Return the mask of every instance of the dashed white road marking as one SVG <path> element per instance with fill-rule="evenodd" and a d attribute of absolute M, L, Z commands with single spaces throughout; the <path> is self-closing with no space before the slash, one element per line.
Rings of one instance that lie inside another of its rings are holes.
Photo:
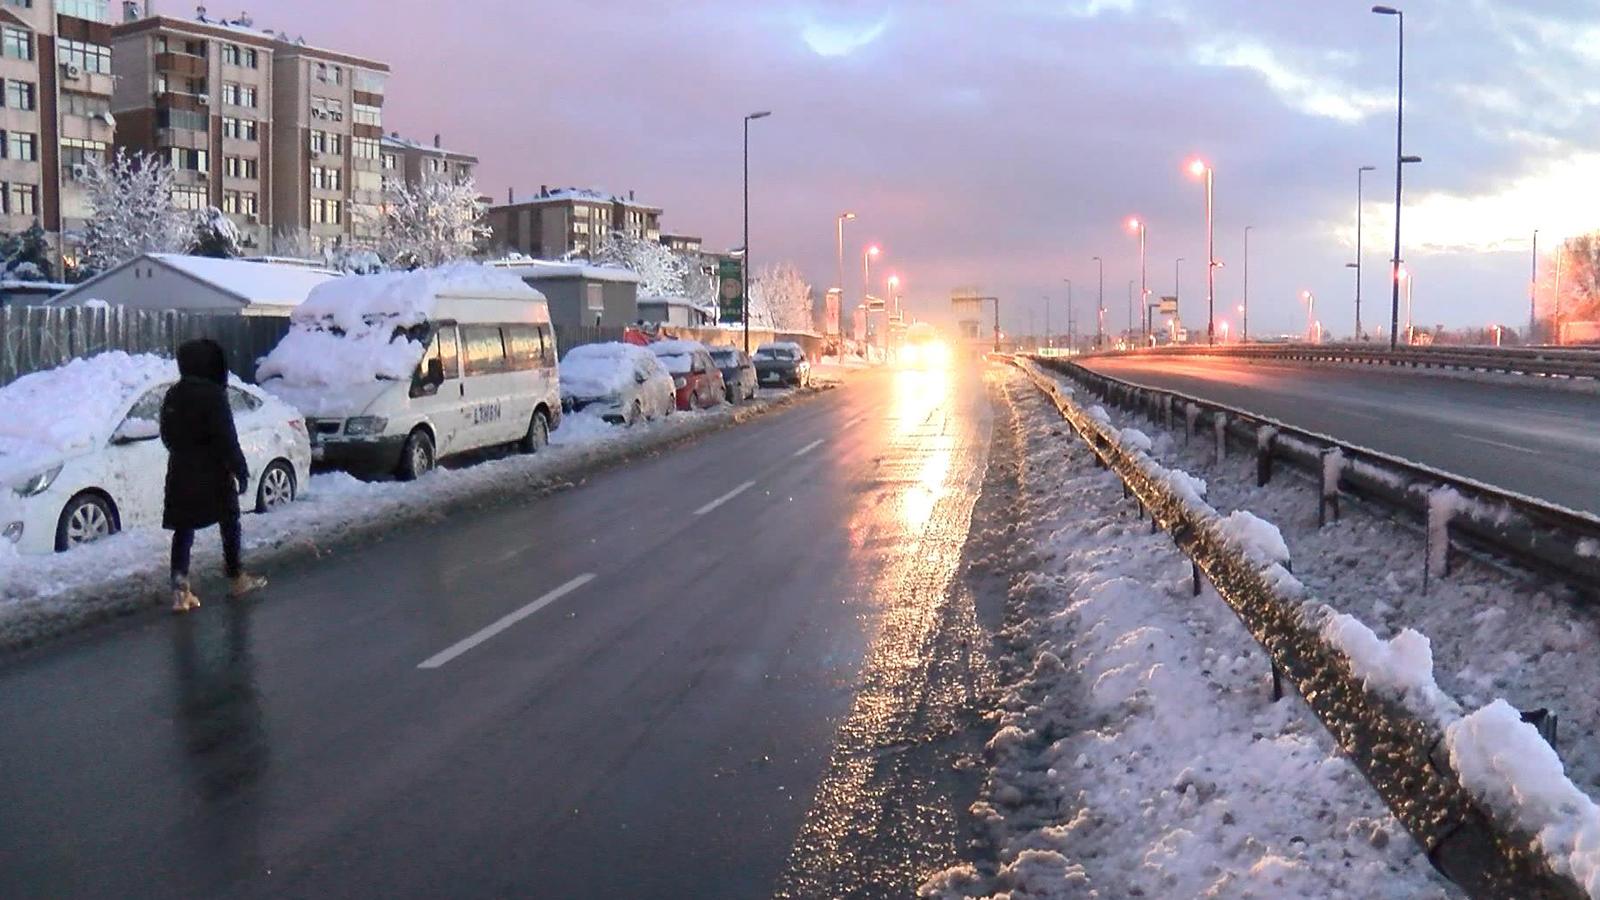
<path fill-rule="evenodd" d="M 702 516 L 716 509 L 755 485 L 755 481 L 747 481 L 725 494 L 694 511 L 694 515 Z"/>
<path fill-rule="evenodd" d="M 805 455 L 819 446 L 824 443 L 823 439 L 818 439 L 802 447 L 792 455 L 797 458 Z"/>
<path fill-rule="evenodd" d="M 843 424 L 842 428 L 847 429 L 860 422 L 865 418 L 864 414 L 862 415 L 858 415 L 847 421 Z"/>
<path fill-rule="evenodd" d="M 464 639 L 429 658 L 418 665 L 419 669 L 436 669 L 478 646 L 564 596 L 576 590 L 596 578 L 595 574 L 587 573 L 576 577 Z"/>
<path fill-rule="evenodd" d="M 1454 437 L 1513 451 L 1537 455 L 1543 455 L 1541 451 L 1517 445 L 1455 432 Z"/>

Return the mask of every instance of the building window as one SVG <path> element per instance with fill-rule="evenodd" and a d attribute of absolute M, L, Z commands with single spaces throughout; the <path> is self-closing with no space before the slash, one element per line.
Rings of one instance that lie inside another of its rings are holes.
<path fill-rule="evenodd" d="M 343 155 L 343 135 L 316 130 L 312 130 L 310 134 L 310 149 L 313 153 L 333 155 Z"/>
<path fill-rule="evenodd" d="M 340 200 L 320 198 L 313 198 L 310 205 L 311 221 L 315 224 L 338 225 L 342 224 L 342 204 Z"/>
<path fill-rule="evenodd" d="M 222 99 L 224 103 L 235 105 L 239 105 L 240 84 L 229 82 L 224 82 L 222 86 Z"/>
<path fill-rule="evenodd" d="M 32 184 L 10 183 L 6 185 L 5 198 L 6 213 L 13 215 L 37 215 L 37 186 Z"/>
<path fill-rule="evenodd" d="M 106 23 L 110 23 L 110 0 L 56 0 L 56 10 L 58 14 L 83 19 Z"/>
<path fill-rule="evenodd" d="M 352 71 L 352 85 L 354 90 L 366 93 L 381 95 L 385 93 L 387 78 L 386 74 L 367 70 L 356 69 Z"/>
<path fill-rule="evenodd" d="M 335 85 L 341 85 L 343 81 L 343 72 L 340 66 L 323 63 L 318 63 L 317 68 L 317 77 L 319 81 Z"/>
<path fill-rule="evenodd" d="M 373 160 L 380 159 L 380 144 L 378 140 L 370 138 L 352 137 L 351 142 L 353 158 Z"/>
<path fill-rule="evenodd" d="M 170 108 L 158 110 L 157 121 L 158 127 L 199 131 L 207 130 L 209 123 L 209 116 L 205 113 L 192 110 Z"/>
<path fill-rule="evenodd" d="M 173 189 L 172 198 L 175 206 L 180 209 L 187 210 L 197 210 L 205 208 L 208 204 L 205 191 L 199 188 L 182 187 Z"/>
<path fill-rule="evenodd" d="M 8 79 L 5 83 L 5 105 L 10 108 L 24 110 L 34 110 L 36 106 L 36 89 L 34 83 L 15 79 Z"/>
<path fill-rule="evenodd" d="M 223 117 L 223 137 L 253 142 L 258 140 L 258 124 L 256 120 L 233 117 Z"/>
<path fill-rule="evenodd" d="M 111 74 L 111 50 L 108 46 L 67 39 L 58 39 L 60 60 L 65 64 L 78 67 L 81 71 L 94 73 Z"/>
<path fill-rule="evenodd" d="M 25 29 L 12 26 L 5 26 L 0 32 L 0 52 L 4 57 L 31 61 L 34 57 L 33 34 Z"/>
<path fill-rule="evenodd" d="M 398 165 L 398 158 L 396 154 L 390 153 L 382 153 L 382 169 L 386 171 L 391 171 L 397 169 Z M 364 139 L 357 138 L 356 141 L 360 141 Z"/>
<path fill-rule="evenodd" d="M 381 107 L 357 103 L 352 108 L 354 123 L 375 126 L 381 126 L 382 112 Z"/>
<path fill-rule="evenodd" d="M 61 138 L 61 163 L 64 175 L 72 179 L 76 167 L 86 165 L 92 160 L 104 163 L 109 159 L 109 146 L 106 142 L 69 138 Z"/>
<path fill-rule="evenodd" d="M 255 108 L 257 104 L 257 87 L 250 85 L 243 85 L 236 83 L 224 82 L 222 89 L 223 103 L 251 108 Z"/>
<path fill-rule="evenodd" d="M 180 170 L 204 172 L 208 170 L 208 151 L 203 149 L 173 147 L 168 149 L 169 162 L 173 169 Z"/>
<path fill-rule="evenodd" d="M 259 214 L 259 197 L 256 192 L 248 191 L 226 190 L 223 194 L 223 211 L 231 214 L 255 216 Z"/>
<path fill-rule="evenodd" d="M 14 160 L 31 162 L 38 160 L 38 142 L 37 135 L 32 133 L 16 131 L 11 131 L 6 133 L 5 152 L 5 157 Z"/>
<path fill-rule="evenodd" d="M 10 6 L 27 9 L 32 8 L 32 0 L 5 0 L 5 4 Z"/>
<path fill-rule="evenodd" d="M 234 156 L 226 156 L 224 170 L 228 177 L 248 179 L 259 179 L 259 167 L 257 158 Z"/>
<path fill-rule="evenodd" d="M 310 171 L 312 187 L 318 189 L 336 191 L 341 190 L 341 170 L 337 168 L 313 166 Z"/>
<path fill-rule="evenodd" d="M 97 95 L 66 92 L 61 97 L 62 110 L 64 114 L 89 118 L 102 118 L 110 113 L 110 101 L 108 97 Z"/>

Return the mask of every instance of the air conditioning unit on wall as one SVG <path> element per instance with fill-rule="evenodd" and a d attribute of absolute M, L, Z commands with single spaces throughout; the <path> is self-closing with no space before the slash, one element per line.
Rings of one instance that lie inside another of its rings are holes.
<path fill-rule="evenodd" d="M 196 100 L 200 106 L 210 106 L 210 96 L 205 94 L 196 95 Z"/>
<path fill-rule="evenodd" d="M 62 66 L 62 71 L 65 78 L 69 80 L 77 80 L 82 77 L 83 71 L 79 65 L 72 63 L 64 63 Z"/>
<path fill-rule="evenodd" d="M 81 163 L 71 165 L 70 172 L 70 178 L 75 181 L 80 181 L 86 179 L 89 174 L 89 167 Z"/>

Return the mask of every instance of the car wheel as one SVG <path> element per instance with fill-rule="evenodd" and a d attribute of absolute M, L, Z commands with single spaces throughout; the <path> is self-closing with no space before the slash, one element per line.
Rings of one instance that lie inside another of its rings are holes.
<path fill-rule="evenodd" d="M 58 553 L 110 536 L 119 530 L 115 512 L 110 502 L 102 496 L 91 493 L 83 493 L 72 498 L 65 507 L 58 522 L 55 545 Z"/>
<path fill-rule="evenodd" d="M 519 442 L 519 449 L 524 453 L 536 453 L 549 445 L 549 422 L 545 413 L 540 410 L 536 410 L 533 415 L 528 430 Z"/>
<path fill-rule="evenodd" d="M 419 428 L 409 435 L 403 447 L 398 475 L 401 480 L 408 481 L 415 480 L 433 469 L 436 463 L 434 442 L 427 432 Z"/>
<path fill-rule="evenodd" d="M 265 513 L 293 502 L 296 495 L 295 475 L 291 466 L 282 460 L 274 460 L 263 472 L 258 485 L 256 504 L 256 512 Z"/>
<path fill-rule="evenodd" d="M 641 422 L 645 417 L 640 399 L 635 399 L 630 407 L 629 412 L 625 420 L 625 425 L 631 427 Z"/>

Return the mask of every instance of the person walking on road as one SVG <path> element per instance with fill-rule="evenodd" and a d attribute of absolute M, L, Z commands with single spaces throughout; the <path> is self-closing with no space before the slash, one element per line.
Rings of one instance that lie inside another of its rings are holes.
<path fill-rule="evenodd" d="M 231 595 L 236 598 L 266 585 L 266 579 L 242 571 L 239 495 L 248 489 L 249 472 L 238 438 L 227 391 L 228 370 L 224 351 L 216 341 L 201 339 L 183 343 L 176 354 L 181 380 L 166 393 L 160 413 L 160 437 L 169 453 L 164 495 L 163 527 L 172 531 L 171 574 L 174 612 L 183 613 L 200 607 L 200 601 L 190 587 L 189 568 L 195 530 L 217 524 L 221 532 L 226 574 L 231 582 Z"/>

